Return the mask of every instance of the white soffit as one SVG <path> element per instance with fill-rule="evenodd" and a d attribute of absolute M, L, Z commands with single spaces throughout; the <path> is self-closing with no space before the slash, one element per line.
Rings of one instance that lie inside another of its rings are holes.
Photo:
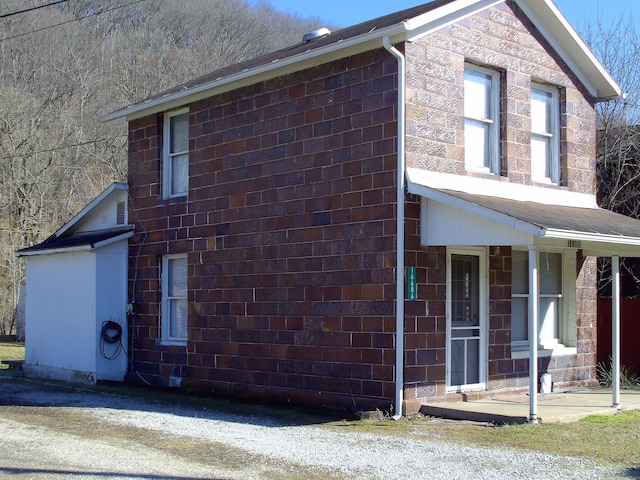
<path fill-rule="evenodd" d="M 431 189 L 456 191 L 476 195 L 485 195 L 489 193 L 493 196 L 518 201 L 527 201 L 551 205 L 558 205 L 582 208 L 598 208 L 595 196 L 551 188 L 531 186 L 500 181 L 499 177 L 492 179 L 434 172 L 410 167 L 406 169 L 407 180 L 409 184 L 413 184 L 414 188 L 418 186 L 424 186 Z"/>

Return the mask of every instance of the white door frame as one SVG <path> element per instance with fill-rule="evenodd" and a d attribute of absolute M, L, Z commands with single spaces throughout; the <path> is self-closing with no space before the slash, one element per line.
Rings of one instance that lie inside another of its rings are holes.
<path fill-rule="evenodd" d="M 447 298 L 446 305 L 446 392 L 456 392 L 478 390 L 483 390 L 487 388 L 488 353 L 488 297 L 488 288 L 487 249 L 483 247 L 447 247 L 446 274 L 446 294 Z M 451 385 L 451 374 L 452 314 L 451 301 L 452 297 L 451 274 L 451 259 L 452 255 L 478 256 L 478 295 L 479 335 L 479 360 L 478 383 L 461 385 Z"/>

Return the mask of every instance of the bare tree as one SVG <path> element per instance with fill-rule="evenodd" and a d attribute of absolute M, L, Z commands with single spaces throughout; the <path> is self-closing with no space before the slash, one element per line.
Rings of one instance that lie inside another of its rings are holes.
<path fill-rule="evenodd" d="M 279 12 L 266 2 L 252 6 L 245 0 L 190 0 L 186 2 L 171 0 L 70 0 L 61 4 L 0 18 L 0 216 L 0 335 L 14 330 L 18 290 L 24 279 L 24 267 L 14 254 L 15 250 L 41 241 L 52 233 L 112 182 L 126 180 L 127 130 L 126 121 L 99 123 L 101 115 L 213 70 L 300 42 L 303 33 L 319 27 L 319 19 L 303 19 Z M 3 0 L 0 4 L 0 16 L 46 4 L 47 0 Z"/>
<path fill-rule="evenodd" d="M 640 40 L 636 34 L 637 26 L 632 16 L 623 15 L 606 25 L 598 15 L 593 21 L 584 27 L 582 33 L 584 39 L 625 93 L 623 98 L 597 104 L 598 136 L 596 165 L 598 190 L 597 195 L 599 206 L 635 218 L 640 218 Z M 633 259 L 622 259 L 621 266 L 623 296 L 638 296 L 640 292 L 640 265 Z M 600 293 L 604 296 L 610 296 L 610 262 L 606 259 L 600 259 Z"/>

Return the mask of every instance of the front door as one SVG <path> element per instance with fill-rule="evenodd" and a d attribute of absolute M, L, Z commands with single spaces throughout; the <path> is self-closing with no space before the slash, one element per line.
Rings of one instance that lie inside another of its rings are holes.
<path fill-rule="evenodd" d="M 447 351 L 447 386 L 449 391 L 460 391 L 485 387 L 486 357 L 484 343 L 485 308 L 484 279 L 484 257 L 482 252 L 470 251 L 454 251 L 449 256 L 448 280 Z"/>

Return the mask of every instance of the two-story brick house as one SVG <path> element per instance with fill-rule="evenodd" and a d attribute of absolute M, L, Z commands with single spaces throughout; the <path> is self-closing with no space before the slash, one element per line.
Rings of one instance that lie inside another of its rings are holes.
<path fill-rule="evenodd" d="M 134 313 L 130 320 L 132 379 L 222 394 L 352 409 L 379 408 L 415 412 L 423 402 L 459 397 L 466 392 L 493 393 L 537 388 L 539 374 L 549 373 L 556 385 L 596 383 L 596 256 L 639 255 L 640 223 L 595 207 L 595 103 L 620 96 L 620 90 L 550 0 L 439 0 L 329 34 L 321 30 L 296 46 L 212 73 L 108 115 L 105 120 L 126 117 L 129 123 L 129 218 L 135 221 L 135 235 L 130 241 L 129 291 Z"/>

